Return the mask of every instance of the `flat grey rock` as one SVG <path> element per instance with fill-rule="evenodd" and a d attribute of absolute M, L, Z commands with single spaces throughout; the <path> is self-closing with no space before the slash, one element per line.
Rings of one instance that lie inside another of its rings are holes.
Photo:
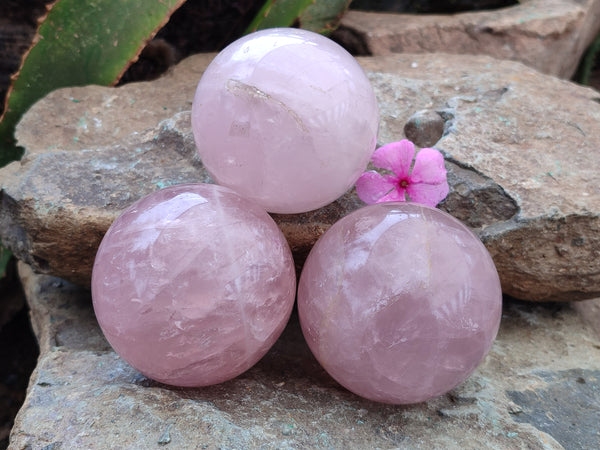
<path fill-rule="evenodd" d="M 89 291 L 54 277 L 35 274 L 23 263 L 19 268 L 41 349 L 39 363 L 31 379 L 28 394 L 11 433 L 10 449 L 73 448 L 157 448 L 162 445 L 176 449 L 217 448 L 349 448 L 416 449 L 435 448 L 496 449 L 517 448 L 572 449 L 600 447 L 597 423 L 600 415 L 600 336 L 584 321 L 575 306 L 598 307 L 598 301 L 542 304 L 514 302 L 506 303 L 498 338 L 485 361 L 465 383 L 442 397 L 418 405 L 394 406 L 365 401 L 340 387 L 320 367 L 304 342 L 296 314 L 273 349 L 254 367 L 234 380 L 208 388 L 184 389 L 157 384 L 138 373 L 112 351 L 94 321 Z"/>
<path fill-rule="evenodd" d="M 359 54 L 386 55 L 393 53 L 422 53 L 483 54 L 502 59 L 519 61 L 543 73 L 565 78 L 572 78 L 583 53 L 600 31 L 600 0 L 520 0 L 516 5 L 492 10 L 451 14 L 400 14 L 354 11 L 349 11 L 342 19 L 340 28 L 334 33 L 334 38 L 350 48 L 354 48 Z"/>
<path fill-rule="evenodd" d="M 600 185 L 597 170 L 600 165 L 600 92 L 544 75 L 516 62 L 500 61 L 484 56 L 434 54 L 359 58 L 373 85 L 380 105 L 381 121 L 379 139 L 381 144 L 402 139 L 406 123 L 417 111 L 432 111 L 444 119 L 444 134 L 435 146 L 445 154 L 451 191 L 441 207 L 471 227 L 483 241 L 496 263 L 505 293 L 520 299 L 566 301 L 600 297 Z M 55 90 L 31 108 L 17 128 L 17 138 L 26 151 L 24 159 L 0 170 L 0 238 L 21 259 L 39 271 L 89 286 L 93 258 L 103 234 L 120 212 L 135 200 L 159 188 L 178 183 L 211 181 L 197 156 L 190 127 L 190 104 L 196 84 L 212 55 L 197 55 L 184 60 L 166 76 L 153 82 L 132 84 L 119 88 L 86 87 Z M 296 215 L 273 215 L 290 243 L 299 268 L 316 239 L 335 221 L 362 205 L 352 190 L 337 201 L 317 211 Z"/>

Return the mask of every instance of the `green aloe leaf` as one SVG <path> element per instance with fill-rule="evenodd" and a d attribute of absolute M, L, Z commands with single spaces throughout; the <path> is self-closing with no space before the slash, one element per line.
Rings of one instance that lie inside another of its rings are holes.
<path fill-rule="evenodd" d="M 299 27 L 323 34 L 328 34 L 336 29 L 343 15 L 347 10 L 352 0 L 330 0 L 328 1 L 314 1 L 309 7 L 302 11 L 299 17 Z"/>
<path fill-rule="evenodd" d="M 0 119 L 0 167 L 21 156 L 18 148 L 14 146 L 14 129 L 19 119 L 31 105 L 51 91 L 61 87 L 91 84 L 110 85 L 116 83 L 130 64 L 134 61 L 145 45 L 168 20 L 172 13 L 186 0 L 58 0 L 53 4 L 40 24 L 33 44 L 26 55 L 19 71 L 13 78 L 13 83 L 7 95 L 4 114 Z"/>
<path fill-rule="evenodd" d="M 246 33 L 268 28 L 279 27 L 287 27 L 297 24 L 302 28 L 313 31 L 325 34 L 334 30 L 342 16 L 347 9 L 351 0 L 267 0 L 261 9 L 247 29 Z"/>
<path fill-rule="evenodd" d="M 262 7 L 246 30 L 246 33 L 268 28 L 281 27 L 286 27 L 291 26 L 301 13 L 304 10 L 312 3 L 312 0 L 267 0 Z"/>
<path fill-rule="evenodd" d="M 590 85 L 590 78 L 596 62 L 600 54 L 600 34 L 598 34 L 592 43 L 587 49 L 583 55 L 581 59 L 577 70 L 574 76 L 574 80 L 581 84 L 586 85 Z"/>

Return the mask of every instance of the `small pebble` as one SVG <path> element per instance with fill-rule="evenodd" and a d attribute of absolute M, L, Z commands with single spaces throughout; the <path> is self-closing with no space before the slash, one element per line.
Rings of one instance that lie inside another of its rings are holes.
<path fill-rule="evenodd" d="M 444 128 L 444 121 L 441 116 L 437 112 L 430 110 L 422 110 L 417 112 L 410 117 L 405 125 L 404 130 L 405 136 L 419 147 L 432 147 L 439 141 L 443 134 Z"/>

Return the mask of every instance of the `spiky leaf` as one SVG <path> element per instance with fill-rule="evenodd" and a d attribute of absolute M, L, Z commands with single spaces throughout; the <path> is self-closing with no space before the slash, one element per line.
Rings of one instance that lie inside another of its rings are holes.
<path fill-rule="evenodd" d="M 351 0 L 267 0 L 246 31 L 246 33 L 268 28 L 279 27 L 288 27 L 296 24 L 305 29 L 321 33 L 327 33 L 335 29 L 342 15 L 347 9 Z"/>
<path fill-rule="evenodd" d="M 316 1 L 307 8 L 303 10 L 299 17 L 299 27 L 323 34 L 328 34 L 337 28 L 342 16 L 349 7 L 351 0 L 331 0 L 329 1 Z"/>
<path fill-rule="evenodd" d="M 4 113 L 0 120 L 0 167 L 20 157 L 20 152 L 14 145 L 13 133 L 18 120 L 31 105 L 51 91 L 61 87 L 91 84 L 110 85 L 116 82 L 154 34 L 166 23 L 171 15 L 186 0 L 58 0 L 53 4 L 40 24 L 32 46 L 26 54 L 19 72 L 14 76 L 12 85 L 7 95 Z"/>

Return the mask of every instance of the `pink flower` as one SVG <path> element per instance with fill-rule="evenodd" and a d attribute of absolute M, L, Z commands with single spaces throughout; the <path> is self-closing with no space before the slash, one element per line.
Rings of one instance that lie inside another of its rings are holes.
<path fill-rule="evenodd" d="M 412 142 L 405 139 L 399 142 L 394 142 L 383 146 L 376 150 L 371 158 L 375 167 L 392 172 L 391 174 L 383 174 L 373 171 L 367 171 L 360 176 L 356 183 L 356 188 L 359 198 L 368 204 L 392 201 L 410 201 L 434 207 L 447 196 L 449 190 L 443 156 L 438 150 L 430 148 L 422 148 L 417 154 L 411 172 L 411 166 L 415 152 L 415 147 Z"/>

